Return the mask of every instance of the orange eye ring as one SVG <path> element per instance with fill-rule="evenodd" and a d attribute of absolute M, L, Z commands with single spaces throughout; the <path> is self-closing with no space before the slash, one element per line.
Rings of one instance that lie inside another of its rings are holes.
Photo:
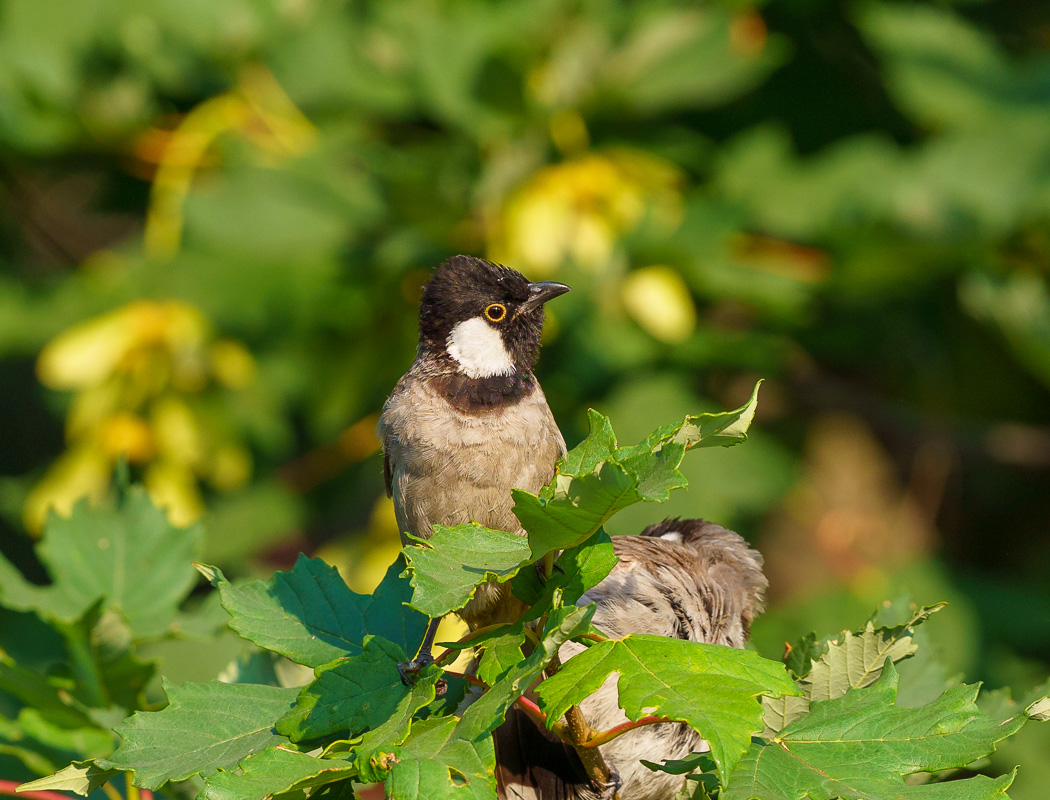
<path fill-rule="evenodd" d="M 507 311 L 505 306 L 499 303 L 495 303 L 485 307 L 484 314 L 487 319 L 493 322 L 499 322 L 505 318 Z"/>

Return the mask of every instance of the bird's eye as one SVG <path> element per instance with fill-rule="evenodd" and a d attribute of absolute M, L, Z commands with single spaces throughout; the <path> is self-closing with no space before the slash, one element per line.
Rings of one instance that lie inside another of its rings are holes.
<path fill-rule="evenodd" d="M 486 307 L 484 313 L 487 319 L 493 322 L 499 322 L 506 316 L 506 309 L 504 305 L 495 303 Z"/>

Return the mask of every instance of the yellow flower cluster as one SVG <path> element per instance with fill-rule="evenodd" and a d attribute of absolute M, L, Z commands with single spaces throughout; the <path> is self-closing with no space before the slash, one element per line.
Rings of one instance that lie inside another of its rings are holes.
<path fill-rule="evenodd" d="M 680 274 L 668 266 L 649 266 L 621 275 L 623 265 L 614 263 L 618 242 L 647 218 L 669 231 L 681 223 L 681 174 L 673 164 L 638 150 L 617 149 L 590 153 L 541 169 L 507 199 L 490 236 L 490 254 L 495 260 L 520 266 L 535 277 L 549 277 L 568 261 L 618 282 L 620 305 L 650 336 L 669 343 L 680 342 L 691 334 L 696 324 L 696 310 L 691 294 Z M 585 132 L 574 137 L 585 140 Z"/>
<path fill-rule="evenodd" d="M 675 165 L 641 151 L 617 149 L 591 153 L 541 169 L 508 199 L 491 240 L 491 254 L 495 260 L 520 265 L 535 276 L 549 276 L 569 258 L 586 269 L 599 270 L 609 265 L 619 238 L 635 228 L 649 213 L 672 229 L 681 218 L 680 175 Z"/>
<path fill-rule="evenodd" d="M 167 508 L 173 524 L 184 525 L 196 520 L 204 511 L 198 483 L 202 479 L 218 490 L 231 490 L 243 485 L 251 476 L 251 456 L 241 443 L 217 430 L 200 401 L 213 385 L 241 390 L 254 380 L 254 358 L 242 345 L 229 340 L 216 340 L 207 319 L 195 308 L 179 301 L 138 301 L 70 328 L 51 341 L 41 353 L 37 366 L 39 379 L 49 388 L 75 392 L 68 415 L 66 433 L 68 448 L 31 492 L 23 509 L 26 527 L 39 532 L 50 508 L 67 515 L 74 501 L 85 495 L 97 499 L 105 493 L 118 458 L 144 469 L 143 481 L 157 503 Z"/>

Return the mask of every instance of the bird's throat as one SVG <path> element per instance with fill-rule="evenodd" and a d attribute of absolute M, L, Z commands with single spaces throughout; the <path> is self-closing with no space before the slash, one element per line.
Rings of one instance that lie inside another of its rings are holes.
<path fill-rule="evenodd" d="M 536 380 L 531 371 L 526 371 L 484 378 L 472 378 L 460 372 L 447 373 L 433 379 L 433 385 L 441 396 L 445 398 L 453 407 L 465 413 L 476 414 L 483 414 L 516 404 L 533 392 L 536 387 Z"/>
<path fill-rule="evenodd" d="M 458 324 L 451 330 L 446 343 L 446 352 L 456 363 L 460 372 L 470 378 L 479 379 L 508 376 L 514 372 L 515 367 L 513 358 L 507 349 L 499 332 L 480 317 L 474 317 Z"/>

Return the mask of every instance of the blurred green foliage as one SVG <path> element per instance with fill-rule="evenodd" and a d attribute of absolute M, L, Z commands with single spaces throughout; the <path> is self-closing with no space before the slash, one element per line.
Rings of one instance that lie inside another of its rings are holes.
<path fill-rule="evenodd" d="M 535 277 L 557 276 L 577 290 L 554 306 L 539 374 L 569 443 L 582 439 L 588 405 L 608 413 L 626 441 L 684 413 L 740 405 L 757 376 L 768 378 L 751 444 L 688 476 L 695 489 L 666 510 L 735 525 L 766 553 L 775 604 L 755 637 L 767 655 L 804 628 L 842 629 L 899 588 L 919 601 L 956 600 L 932 631 L 952 668 L 1022 692 L 1045 678 L 1050 657 L 1050 492 L 1050 7 L 1004 0 L 923 2 L 796 0 L 626 3 L 609 0 L 393 0 L 349 3 L 330 0 L 95 0 L 6 0 L 0 7 L 0 409 L 0 547 L 33 578 L 45 579 L 25 532 L 29 502 L 42 486 L 97 495 L 121 454 L 169 507 L 208 515 L 203 557 L 237 575 L 300 550 L 352 554 L 349 578 L 367 584 L 364 554 L 396 539 L 375 456 L 371 417 L 414 354 L 416 294 L 430 267 L 456 251 L 491 255 Z M 89 386 L 73 378 L 102 358 L 84 332 L 145 300 L 200 316 L 197 338 L 155 322 L 132 330 L 109 371 Z M 1031 729 L 1002 751 L 1002 764 L 1026 763 L 1011 795 L 1037 799 L 1050 767 L 1010 750 L 1047 748 L 1047 732 Z M 38 645 L 13 615 L 0 616 L 1 645 L 27 664 Z M 40 355 L 60 335 L 73 354 L 56 373 Z M 84 451 L 94 471 L 55 471 L 71 453 Z M 627 511 L 610 532 L 626 533 L 652 519 Z M 167 675 L 206 680 L 172 655 Z"/>

